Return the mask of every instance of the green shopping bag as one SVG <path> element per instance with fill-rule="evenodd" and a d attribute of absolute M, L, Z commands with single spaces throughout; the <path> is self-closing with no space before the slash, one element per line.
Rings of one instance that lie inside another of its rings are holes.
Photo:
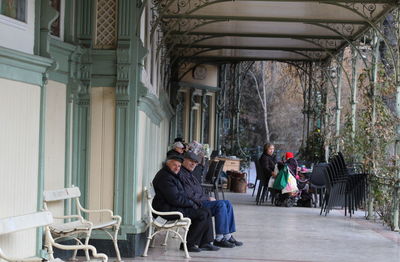
<path fill-rule="evenodd" d="M 285 165 L 284 168 L 281 169 L 278 174 L 273 185 L 273 188 L 277 190 L 281 190 L 286 187 L 287 183 L 288 183 L 289 173 L 287 165 Z"/>

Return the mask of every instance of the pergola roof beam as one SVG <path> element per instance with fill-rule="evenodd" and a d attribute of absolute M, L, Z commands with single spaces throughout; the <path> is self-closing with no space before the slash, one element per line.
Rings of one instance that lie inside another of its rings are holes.
<path fill-rule="evenodd" d="M 359 20 L 350 20 L 328 19 L 316 19 L 298 18 L 276 17 L 257 17 L 235 16 L 224 16 L 202 15 L 164 15 L 163 18 L 168 19 L 193 19 L 197 20 L 202 19 L 210 20 L 227 21 L 246 21 L 269 22 L 278 22 L 301 23 L 327 23 L 350 24 L 354 24 L 367 25 L 367 23 L 361 19 Z"/>
<path fill-rule="evenodd" d="M 255 46 L 239 46 L 229 45 L 231 46 L 223 45 L 200 45 L 181 44 L 177 44 L 176 47 L 181 48 L 200 48 L 221 49 L 240 49 L 261 50 L 270 50 L 291 51 L 315 51 L 322 52 L 326 51 L 326 49 L 320 48 L 312 48 L 292 47 L 275 47 Z M 333 52 L 336 49 L 328 49 L 328 50 Z"/>

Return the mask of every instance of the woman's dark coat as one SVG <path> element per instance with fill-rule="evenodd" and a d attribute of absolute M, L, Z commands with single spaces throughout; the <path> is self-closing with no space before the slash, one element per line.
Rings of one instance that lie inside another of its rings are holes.
<path fill-rule="evenodd" d="M 276 161 L 274 157 L 267 154 L 263 153 L 260 158 L 259 161 L 260 166 L 262 170 L 264 178 L 266 178 L 266 181 L 268 181 L 271 176 L 273 171 L 274 171 L 276 163 Z"/>

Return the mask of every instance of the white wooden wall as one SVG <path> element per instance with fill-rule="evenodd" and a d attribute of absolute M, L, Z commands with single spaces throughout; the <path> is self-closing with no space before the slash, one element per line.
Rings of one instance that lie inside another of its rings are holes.
<path fill-rule="evenodd" d="M 91 129 L 90 152 L 90 166 L 89 189 L 89 208 L 94 209 L 100 209 L 104 208 L 113 209 L 114 189 L 114 159 L 115 137 L 115 88 L 109 87 L 96 87 L 91 89 Z M 98 215 L 94 214 L 90 218 L 97 222 L 98 222 L 102 219 Z"/>
<path fill-rule="evenodd" d="M 139 111 L 138 151 L 138 162 L 137 160 L 138 174 L 136 188 L 138 194 L 136 206 L 136 220 L 140 220 L 142 217 L 146 203 L 142 203 L 142 198 L 143 188 L 148 186 L 156 174 L 162 166 L 162 163 L 165 159 L 168 146 L 169 124 L 168 120 L 161 121 L 160 125 L 156 125 L 143 111 Z"/>
<path fill-rule="evenodd" d="M 49 81 L 46 87 L 46 114 L 45 123 L 46 127 L 45 132 L 45 190 L 51 190 L 64 188 L 65 184 L 65 158 L 66 112 L 66 85 L 53 81 Z M 63 203 L 57 203 L 57 206 L 50 207 L 55 216 L 60 216 L 64 214 L 64 210 Z"/>
<path fill-rule="evenodd" d="M 40 87 L 10 80 L 0 79 L 0 171 L 0 217 L 6 217 L 34 212 L 37 208 L 38 165 L 40 97 Z M 28 232 L 22 232 L 10 235 L 0 236 L 0 245 L 6 254 L 17 256 L 29 256 L 35 254 L 36 240 L 35 229 Z M 24 249 L 17 248 L 17 243 L 24 243 Z"/>

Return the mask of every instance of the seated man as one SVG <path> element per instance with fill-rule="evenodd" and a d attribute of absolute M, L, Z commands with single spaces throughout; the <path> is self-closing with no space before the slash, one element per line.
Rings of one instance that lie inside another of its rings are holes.
<path fill-rule="evenodd" d="M 211 244 L 213 237 L 212 217 L 209 210 L 201 207 L 187 197 L 182 184 L 178 178 L 178 172 L 180 171 L 181 163 L 184 160 L 179 156 L 173 155 L 167 159 L 164 166 L 156 175 L 153 180 L 153 184 L 155 191 L 155 196 L 153 202 L 154 209 L 164 212 L 173 211 L 178 211 L 183 213 L 183 215 L 190 218 L 192 222 L 187 237 L 187 246 L 189 252 L 199 252 L 202 250 L 217 251 L 219 248 Z M 165 219 L 171 219 L 171 217 L 165 217 Z M 183 245 L 181 245 L 181 249 L 183 249 Z"/>
<path fill-rule="evenodd" d="M 236 240 L 231 233 L 236 232 L 233 208 L 231 204 L 228 200 L 216 200 L 207 196 L 204 192 L 199 181 L 191 174 L 200 160 L 198 156 L 192 152 L 188 152 L 184 154 L 184 160 L 182 164 L 182 167 L 179 173 L 179 177 L 189 198 L 200 206 L 209 208 L 212 214 L 215 218 L 215 224 L 216 238 L 214 241 L 214 245 L 222 247 L 226 247 L 230 248 L 243 245 L 243 243 Z"/>
<path fill-rule="evenodd" d="M 171 156 L 176 156 L 174 155 L 183 156 L 184 151 L 185 147 L 183 143 L 178 141 L 179 142 L 175 142 L 172 146 L 172 149 L 167 152 L 167 158 Z"/>

